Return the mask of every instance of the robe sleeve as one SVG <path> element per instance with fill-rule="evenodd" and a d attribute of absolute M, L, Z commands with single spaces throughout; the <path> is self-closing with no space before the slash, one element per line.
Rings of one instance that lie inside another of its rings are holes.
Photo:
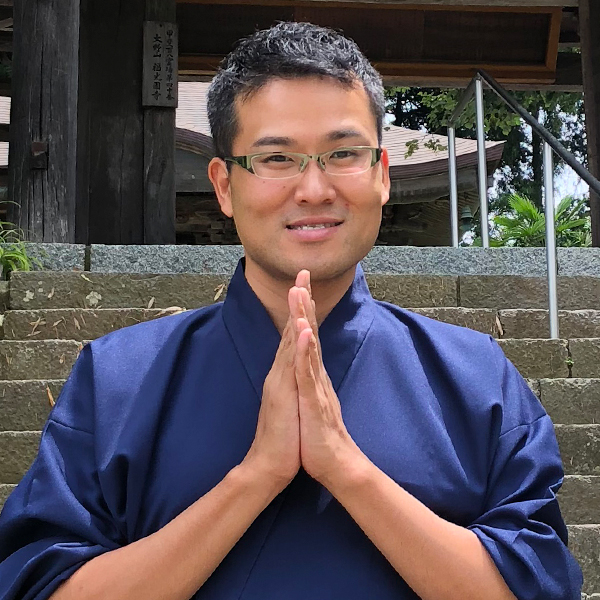
<path fill-rule="evenodd" d="M 0 516 L 0 600 L 45 600 L 85 562 L 105 552 L 119 547 L 122 536 L 110 514 L 103 498 L 95 464 L 94 406 L 92 352 L 87 345 L 81 353 L 61 393 L 44 429 L 37 457 L 22 481 L 8 499 Z"/>
<path fill-rule="evenodd" d="M 489 475 L 487 495 L 483 513 L 469 528 L 475 533 L 488 551 L 507 584 L 518 600 L 581 600 L 582 571 L 567 547 L 567 530 L 560 511 L 556 495 L 563 482 L 563 468 L 552 422 L 513 365 L 502 355 L 504 366 L 503 384 L 504 406 L 503 425 L 493 457 Z"/>

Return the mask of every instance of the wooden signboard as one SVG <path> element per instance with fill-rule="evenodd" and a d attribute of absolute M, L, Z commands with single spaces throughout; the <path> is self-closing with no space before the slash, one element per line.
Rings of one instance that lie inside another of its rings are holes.
<path fill-rule="evenodd" d="M 178 91 L 177 78 L 178 66 L 177 62 L 178 50 L 178 32 L 176 24 L 163 22 L 145 21 L 144 26 L 143 93 L 143 107 L 167 107 L 176 108 L 178 103 Z"/>

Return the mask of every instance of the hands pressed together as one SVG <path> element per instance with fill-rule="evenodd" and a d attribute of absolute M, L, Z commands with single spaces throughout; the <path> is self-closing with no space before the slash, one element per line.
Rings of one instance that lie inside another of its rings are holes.
<path fill-rule="evenodd" d="M 288 301 L 290 312 L 273 365 L 265 381 L 255 438 L 247 457 L 283 489 L 287 486 L 302 466 L 309 475 L 330 489 L 352 466 L 358 458 L 364 456 L 349 434 L 343 422 L 340 404 L 323 363 L 315 307 L 311 294 L 309 271 L 303 270 L 297 276 L 296 285 L 289 290 Z"/>

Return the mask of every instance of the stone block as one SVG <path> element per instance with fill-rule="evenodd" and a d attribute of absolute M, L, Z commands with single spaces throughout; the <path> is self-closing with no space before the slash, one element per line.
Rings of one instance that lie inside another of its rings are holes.
<path fill-rule="evenodd" d="M 84 341 L 96 339 L 113 331 L 139 323 L 179 313 L 184 310 L 175 306 L 168 309 L 141 309 L 137 308 L 117 309 L 58 309 L 23 311 L 10 311 L 6 313 L 4 323 L 5 339 L 18 340 L 34 339 L 39 340 L 55 339 Z"/>
<path fill-rule="evenodd" d="M 223 245 L 218 246 L 156 245 L 92 245 L 90 252 L 90 270 L 94 272 L 117 273 L 115 272 L 164 274 L 175 273 L 203 273 L 232 275 L 240 259 L 243 255 L 243 247 Z"/>
<path fill-rule="evenodd" d="M 0 513 L 8 497 L 16 487 L 14 484 L 0 484 Z"/>
<path fill-rule="evenodd" d="M 0 380 L 49 379 L 62 379 L 67 377 L 82 347 L 82 343 L 76 341 L 52 340 L 26 341 L 18 341 L 2 340 L 0 344 Z"/>
<path fill-rule="evenodd" d="M 562 424 L 589 424 L 600 423 L 600 379 L 573 378 L 571 379 L 542 379 L 540 383 L 541 401 L 554 422 Z"/>
<path fill-rule="evenodd" d="M 600 523 L 600 476 L 585 476 L 571 475 L 565 477 L 563 485 L 558 494 L 559 503 L 565 522 L 571 525 L 587 524 L 592 523 Z"/>
<path fill-rule="evenodd" d="M 419 308 L 424 307 L 454 307 L 457 303 L 457 277 L 452 277 L 417 275 L 389 275 L 367 274 L 366 279 L 374 299 L 388 302 L 403 307 Z"/>
<path fill-rule="evenodd" d="M 499 316 L 505 338 L 545 338 L 550 336 L 549 319 L 549 314 L 547 310 L 531 309 L 509 309 L 500 311 Z M 559 333 L 563 339 L 600 337 L 600 311 L 591 309 L 559 312 Z"/>
<path fill-rule="evenodd" d="M 579 378 L 600 378 L 600 339 L 595 338 L 589 339 L 573 339 L 569 341 L 569 348 L 572 364 L 572 376 Z"/>
<path fill-rule="evenodd" d="M 63 308 L 166 308 L 174 306 L 189 308 L 195 308 L 213 303 L 216 297 L 218 301 L 224 300 L 230 277 L 226 275 L 171 274 L 167 275 L 83 273 L 63 273 L 46 272 L 37 274 L 25 273 L 15 273 L 10 284 L 10 307 L 14 310 L 54 309 Z"/>
<path fill-rule="evenodd" d="M 600 475 L 600 424 L 576 425 L 567 425 L 555 424 L 555 430 L 563 462 L 565 473 L 569 475 Z"/>
<path fill-rule="evenodd" d="M 414 312 L 436 320 L 468 328 L 488 334 L 493 335 L 497 335 L 496 311 L 491 309 L 448 308 L 422 308 L 420 309 L 414 309 Z"/>
<path fill-rule="evenodd" d="M 578 561 L 583 571 L 584 579 L 583 592 L 587 594 L 595 594 L 600 588 L 600 524 L 590 524 L 588 525 L 572 525 L 568 527 L 569 533 L 569 546 L 574 556 Z"/>
<path fill-rule="evenodd" d="M 8 309 L 9 305 L 9 281 L 0 281 L 0 313 L 4 313 Z"/>
<path fill-rule="evenodd" d="M 497 341 L 510 361 L 511 360 L 516 367 L 525 378 L 561 378 L 569 376 L 567 340 L 515 339 L 502 339 Z"/>
<path fill-rule="evenodd" d="M 0 484 L 17 484 L 22 478 L 33 462 L 37 454 L 41 436 L 41 432 L 0 432 Z"/>
<path fill-rule="evenodd" d="M 40 264 L 34 264 L 34 270 L 70 271 L 75 270 L 83 271 L 85 268 L 85 256 L 86 246 L 77 244 L 49 243 L 40 243 L 26 242 L 25 245 L 28 255 L 37 261 Z"/>
<path fill-rule="evenodd" d="M 495 308 L 499 309 L 520 308 L 548 309 L 547 283 L 546 278 L 508 275 L 500 276 L 476 275 L 468 276 L 459 276 L 459 306 L 475 308 Z"/>
<path fill-rule="evenodd" d="M 57 400 L 64 383 L 64 379 L 59 380 L 0 381 L 0 431 L 38 431 L 42 430 L 51 408 L 50 399 Z"/>

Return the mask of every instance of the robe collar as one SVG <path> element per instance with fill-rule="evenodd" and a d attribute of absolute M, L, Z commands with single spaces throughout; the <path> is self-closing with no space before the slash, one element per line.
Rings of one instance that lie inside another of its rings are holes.
<path fill-rule="evenodd" d="M 229 285 L 223 308 L 223 320 L 260 401 L 262 397 L 262 391 L 265 379 L 271 368 L 281 337 L 270 316 L 248 283 L 244 273 L 245 259 L 241 258 Z M 362 267 L 358 264 L 353 282 L 347 291 L 320 326 L 319 331 L 324 363 L 336 393 L 358 352 L 373 321 L 375 310 L 375 304 L 367 285 Z"/>

